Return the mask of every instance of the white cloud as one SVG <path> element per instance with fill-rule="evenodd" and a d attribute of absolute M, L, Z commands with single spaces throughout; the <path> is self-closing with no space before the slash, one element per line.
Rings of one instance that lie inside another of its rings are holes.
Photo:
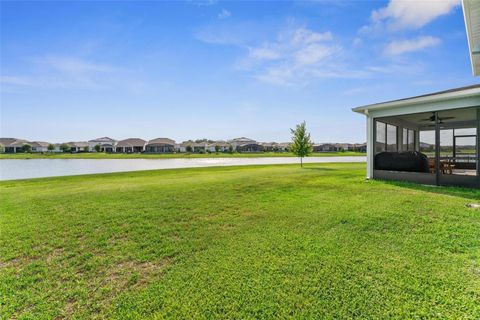
<path fill-rule="evenodd" d="M 399 55 L 405 53 L 412 52 L 424 49 L 430 47 L 438 45 L 441 41 L 440 39 L 435 37 L 429 36 L 422 36 L 414 39 L 402 40 L 396 40 L 389 43 L 385 48 L 384 53 L 387 55 Z"/>
<path fill-rule="evenodd" d="M 281 51 L 274 48 L 262 47 L 258 47 L 256 48 L 249 48 L 249 56 L 254 59 L 263 60 L 275 60 L 281 58 Z"/>
<path fill-rule="evenodd" d="M 306 79 L 314 77 L 319 78 L 333 73 L 331 69 L 334 55 L 342 51 L 342 47 L 334 42 L 331 32 L 318 32 L 302 27 L 291 28 L 279 34 L 276 41 L 267 42 L 255 47 L 249 47 L 247 56 L 242 59 L 241 65 L 255 72 L 254 77 L 263 82 L 280 85 L 289 85 L 295 83 L 304 83 Z"/>
<path fill-rule="evenodd" d="M 293 44 L 306 44 L 315 43 L 321 41 L 328 41 L 333 39 L 331 32 L 328 32 L 320 33 L 309 30 L 305 28 L 299 28 L 295 30 L 294 30 L 291 36 L 291 40 Z"/>
<path fill-rule="evenodd" d="M 220 19 L 224 19 L 227 18 L 231 16 L 231 12 L 225 9 L 224 9 L 218 14 L 218 18 Z"/>
<path fill-rule="evenodd" d="M 195 34 L 198 39 L 206 43 L 213 44 L 232 45 L 244 50 L 245 54 L 237 59 L 235 66 L 239 70 L 250 73 L 253 78 L 263 82 L 278 85 L 291 85 L 300 86 L 305 85 L 315 79 L 347 78 L 351 79 L 368 78 L 373 72 L 356 65 L 352 66 L 346 60 L 346 56 L 350 54 L 344 50 L 340 42 L 336 40 L 330 31 L 320 32 L 301 26 L 290 25 L 278 33 L 274 40 L 266 41 L 256 38 L 238 38 L 236 30 L 226 32 L 225 28 L 219 28 L 215 30 L 211 28 L 203 29 Z"/>
<path fill-rule="evenodd" d="M 340 50 L 339 46 L 332 46 L 317 44 L 312 44 L 298 50 L 295 54 L 295 61 L 298 66 L 312 65 L 322 61 Z"/>
<path fill-rule="evenodd" d="M 285 66 L 276 66 L 268 68 L 261 73 L 256 75 L 255 78 L 260 81 L 272 84 L 279 85 L 288 86 L 294 84 L 290 81 L 294 76 L 292 68 Z"/>
<path fill-rule="evenodd" d="M 453 11 L 456 7 L 460 5 L 461 0 L 427 0 L 419 1 L 397 0 L 390 0 L 387 6 L 373 11 L 370 18 L 371 20 L 371 24 L 362 28 L 361 31 L 366 32 L 386 29 L 389 31 L 396 31 L 406 29 L 418 29 L 424 26 L 439 17 L 448 14 Z"/>

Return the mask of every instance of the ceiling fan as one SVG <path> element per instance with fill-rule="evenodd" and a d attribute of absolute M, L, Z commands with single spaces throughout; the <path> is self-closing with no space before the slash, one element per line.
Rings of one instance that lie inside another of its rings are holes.
<path fill-rule="evenodd" d="M 428 121 L 429 122 L 435 122 L 435 113 L 433 113 L 431 114 L 433 115 L 428 118 L 419 120 L 422 122 Z M 451 117 L 452 116 L 448 117 L 438 117 L 439 123 L 442 123 L 444 119 L 445 120 L 448 120 L 453 119 L 456 117 Z"/>

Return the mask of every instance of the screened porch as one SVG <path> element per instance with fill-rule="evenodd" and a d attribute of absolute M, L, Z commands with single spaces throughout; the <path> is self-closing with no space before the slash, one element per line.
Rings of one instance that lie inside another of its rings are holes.
<path fill-rule="evenodd" d="M 480 187 L 479 153 L 480 107 L 471 107 L 438 111 L 407 114 L 374 118 L 374 155 L 373 178 L 404 180 L 420 183 L 438 185 L 450 185 L 472 187 Z"/>

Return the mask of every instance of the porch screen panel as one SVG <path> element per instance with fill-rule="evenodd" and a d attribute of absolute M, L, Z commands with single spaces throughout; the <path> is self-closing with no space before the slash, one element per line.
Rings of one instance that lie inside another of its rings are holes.
<path fill-rule="evenodd" d="M 402 151 L 408 151 L 408 132 L 409 130 L 405 128 L 403 128 L 402 131 Z"/>
<path fill-rule="evenodd" d="M 443 159 L 448 159 L 452 157 L 453 155 L 453 129 L 444 129 L 440 130 L 440 158 Z"/>
<path fill-rule="evenodd" d="M 408 151 L 415 151 L 415 131 L 413 130 L 408 130 Z"/>
<path fill-rule="evenodd" d="M 435 155 L 435 130 L 423 130 L 425 131 L 420 131 L 420 137 L 419 135 L 420 145 L 420 151 L 425 154 L 429 157 L 434 157 Z"/>
<path fill-rule="evenodd" d="M 377 154 L 386 150 L 385 146 L 386 140 L 386 124 L 382 122 L 376 121 L 376 139 L 375 150 Z"/>
<path fill-rule="evenodd" d="M 387 124 L 387 151 L 394 152 L 395 152 L 398 150 L 397 143 L 397 127 L 389 124 Z"/>

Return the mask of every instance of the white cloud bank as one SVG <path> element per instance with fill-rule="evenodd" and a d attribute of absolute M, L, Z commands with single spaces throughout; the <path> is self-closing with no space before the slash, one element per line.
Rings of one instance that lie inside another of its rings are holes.
<path fill-rule="evenodd" d="M 333 36 L 331 32 L 317 32 L 304 27 L 291 28 L 279 34 L 276 41 L 266 42 L 260 45 L 248 47 L 248 53 L 238 64 L 241 68 L 256 71 L 254 77 L 258 80 L 272 84 L 285 85 L 290 85 L 303 82 L 309 77 L 328 77 L 334 74 L 339 75 L 339 73 L 333 71 L 334 57 L 342 52 L 342 47 L 333 41 Z"/>
<path fill-rule="evenodd" d="M 400 55 L 406 53 L 417 51 L 430 47 L 438 45 L 441 41 L 440 39 L 435 37 L 429 36 L 422 36 L 414 39 L 402 40 L 396 40 L 389 43 L 385 48 L 384 53 L 387 55 Z"/>
<path fill-rule="evenodd" d="M 390 0 L 387 6 L 373 11 L 370 18 L 371 24 L 362 28 L 361 31 L 365 32 L 376 31 L 385 29 L 391 31 L 419 29 L 439 17 L 451 13 L 461 2 L 461 0 L 424 0 L 420 1 L 398 0 Z"/>

